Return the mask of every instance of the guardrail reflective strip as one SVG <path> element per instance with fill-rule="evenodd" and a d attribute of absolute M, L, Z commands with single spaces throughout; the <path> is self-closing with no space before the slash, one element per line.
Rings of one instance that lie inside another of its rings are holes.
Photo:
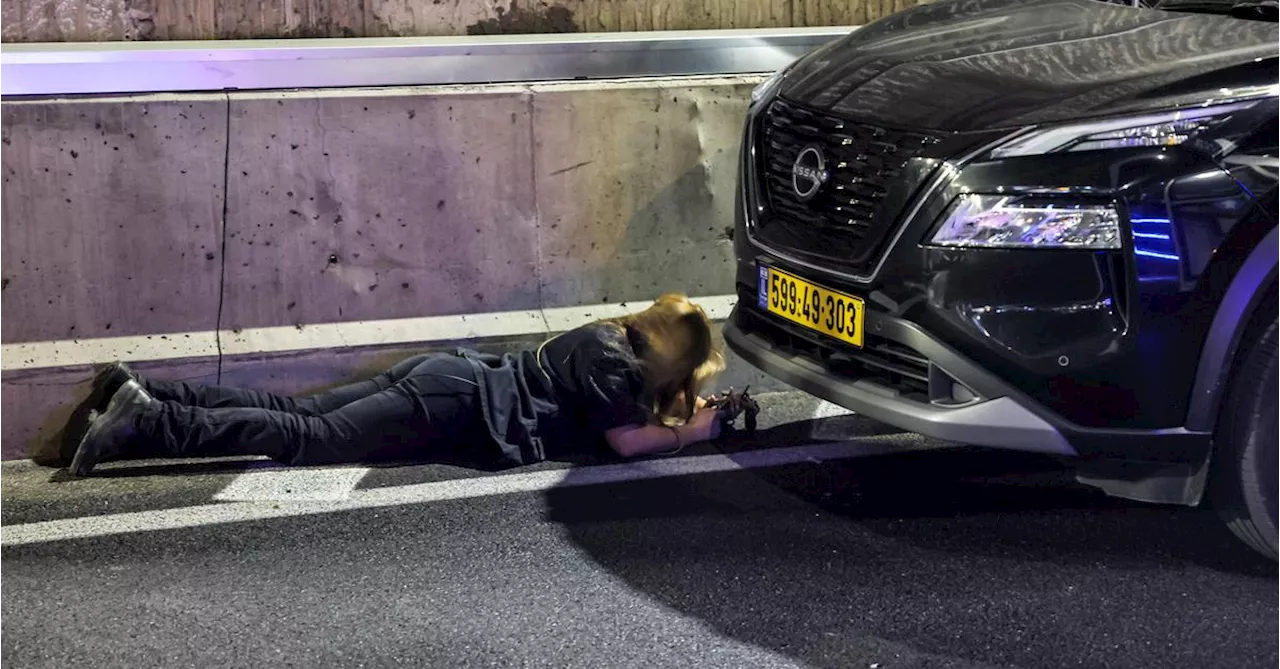
<path fill-rule="evenodd" d="M 429 317 L 254 328 L 231 330 L 157 334 L 92 339 L 10 343 L 0 347 L 0 365 L 5 371 L 64 367 L 120 361 L 174 360 L 229 355 L 240 355 L 387 345 L 459 341 L 463 340 L 544 335 L 565 331 L 597 319 L 618 316 L 637 311 L 648 305 L 647 300 L 620 303 Z M 714 321 L 727 318 L 737 300 L 735 294 L 692 298 Z"/>
<path fill-rule="evenodd" d="M 464 84 L 754 73 L 772 72 L 813 49 L 854 30 L 855 26 L 840 27 L 500 36 L 82 43 L 7 44 L 0 48 L 0 93 L 6 96 L 102 94 Z"/>

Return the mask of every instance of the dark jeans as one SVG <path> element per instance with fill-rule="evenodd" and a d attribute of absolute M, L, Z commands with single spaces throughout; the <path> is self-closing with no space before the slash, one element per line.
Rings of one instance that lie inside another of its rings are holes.
<path fill-rule="evenodd" d="M 466 358 L 446 354 L 416 356 L 400 362 L 379 376 L 311 397 L 292 398 L 259 391 L 147 380 L 144 385 L 157 401 L 138 420 L 139 435 L 148 454 L 165 457 L 199 457 L 229 455 L 263 455 L 294 465 L 343 463 L 383 459 L 420 459 L 455 452 L 452 447 L 489 438 L 480 407 L 473 368 Z"/>

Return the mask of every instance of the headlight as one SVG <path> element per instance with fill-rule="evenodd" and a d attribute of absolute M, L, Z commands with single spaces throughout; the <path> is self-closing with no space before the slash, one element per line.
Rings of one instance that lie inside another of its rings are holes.
<path fill-rule="evenodd" d="M 1237 114 L 1253 108 L 1260 100 L 1241 102 L 1185 109 L 1162 113 L 1053 126 L 1034 131 L 995 149 L 990 154 L 992 158 L 1005 158 L 1053 153 L 1139 147 L 1168 146 L 1179 145 L 1211 128 L 1227 123 Z"/>
<path fill-rule="evenodd" d="M 966 194 L 957 198 L 945 220 L 929 241 L 932 245 L 955 247 L 1120 249 L 1119 215 L 1114 207 L 1107 205 L 1057 203 L 1041 198 L 1036 199 L 1008 196 Z"/>

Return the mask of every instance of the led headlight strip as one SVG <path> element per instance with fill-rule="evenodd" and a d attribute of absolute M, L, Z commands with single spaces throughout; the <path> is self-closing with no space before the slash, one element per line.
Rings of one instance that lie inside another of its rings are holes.
<path fill-rule="evenodd" d="M 952 247 L 1121 249 L 1121 215 L 1112 204 L 1031 196 L 963 194 L 954 201 L 942 223 L 930 238 L 929 245 Z M 987 158 L 998 159 L 1071 152 L 1144 147 L 1163 147 L 1181 145 L 1194 137 L 1212 139 L 1224 150 L 1234 145 L 1226 135 L 1240 131 L 1238 126 L 1255 127 L 1249 119 L 1261 122 L 1275 117 L 1264 108 L 1253 109 L 1280 95 L 1280 87 L 1267 87 L 1254 90 L 1223 91 L 1224 95 L 1252 96 L 1246 99 L 1146 114 L 1066 123 L 1033 129 L 990 151 Z M 1136 231 L 1136 239 L 1157 234 Z M 1243 124 L 1226 124 L 1239 117 Z"/>
<path fill-rule="evenodd" d="M 1262 101 L 1257 99 L 1246 101 L 1176 110 L 1167 112 L 1050 126 L 1027 134 L 993 150 L 990 155 L 993 159 L 1040 155 L 1049 153 L 1154 146 L 1174 146 L 1185 142 L 1196 133 L 1230 120 L 1234 114 L 1250 109 Z"/>
<path fill-rule="evenodd" d="M 930 245 L 954 247 L 1117 249 L 1121 246 L 1119 213 L 1112 205 L 1073 203 L 1065 204 L 1051 203 L 1012 196 L 965 194 L 957 198 L 945 220 L 930 239 Z"/>

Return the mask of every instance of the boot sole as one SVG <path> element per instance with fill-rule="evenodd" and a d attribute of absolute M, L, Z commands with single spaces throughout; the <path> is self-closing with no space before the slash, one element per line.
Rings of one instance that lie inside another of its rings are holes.
<path fill-rule="evenodd" d="M 100 430 L 100 426 L 97 422 L 101 415 L 97 410 L 92 410 L 89 416 L 89 426 L 85 431 L 72 458 L 69 470 L 74 476 L 87 476 L 97 464 L 98 449 L 93 447 L 91 438 Z M 89 451 L 94 450 L 91 459 Z"/>

